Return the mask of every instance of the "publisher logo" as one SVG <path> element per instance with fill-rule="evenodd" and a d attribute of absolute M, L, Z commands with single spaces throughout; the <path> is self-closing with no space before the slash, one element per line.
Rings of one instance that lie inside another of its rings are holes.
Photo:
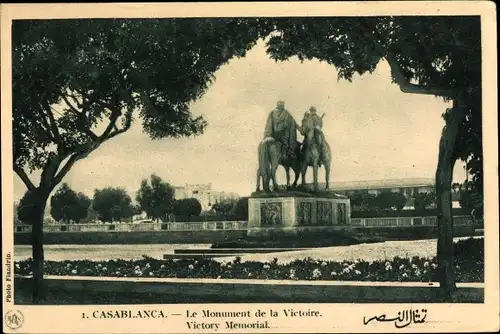
<path fill-rule="evenodd" d="M 24 319 L 23 315 L 20 311 L 16 310 L 12 310 L 8 312 L 7 312 L 4 319 L 5 323 L 9 328 L 14 330 L 19 328 L 23 325 Z"/>

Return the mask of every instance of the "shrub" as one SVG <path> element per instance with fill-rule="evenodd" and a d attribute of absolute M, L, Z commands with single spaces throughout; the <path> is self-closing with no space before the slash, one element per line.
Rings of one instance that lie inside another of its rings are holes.
<path fill-rule="evenodd" d="M 142 260 L 122 260 L 96 261 L 83 260 L 77 261 L 45 261 L 45 271 L 48 275 L 85 276 L 142 277 L 215 278 L 313 280 L 372 281 L 398 281 L 429 282 L 437 280 L 436 274 L 437 258 L 423 258 L 419 257 L 407 258 L 396 257 L 392 260 L 366 261 L 361 260 L 351 261 L 325 261 L 308 258 L 281 265 L 276 259 L 269 262 L 243 262 L 238 258 L 228 263 L 221 263 L 211 259 L 201 259 L 161 260 L 143 256 Z M 484 282 L 484 244 L 483 239 L 469 239 L 455 243 L 455 258 L 456 278 L 457 282 Z M 32 274 L 31 267 L 31 259 L 15 263 L 15 274 L 26 275 Z"/>

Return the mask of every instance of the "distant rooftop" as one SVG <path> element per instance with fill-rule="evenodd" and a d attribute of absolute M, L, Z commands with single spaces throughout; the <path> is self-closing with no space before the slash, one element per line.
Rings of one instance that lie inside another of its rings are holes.
<path fill-rule="evenodd" d="M 412 187 L 431 186 L 435 185 L 433 178 L 403 178 L 399 179 L 370 180 L 352 181 L 330 182 L 330 188 L 334 190 L 356 190 L 383 189 L 405 187 Z M 325 184 L 320 182 L 320 188 L 324 188 Z"/>

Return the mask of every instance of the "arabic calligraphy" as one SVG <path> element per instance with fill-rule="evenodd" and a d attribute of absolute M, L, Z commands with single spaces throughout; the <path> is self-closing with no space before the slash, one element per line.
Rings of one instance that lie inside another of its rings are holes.
<path fill-rule="evenodd" d="M 375 320 L 379 322 L 394 322 L 394 326 L 397 328 L 403 328 L 408 326 L 413 323 L 417 324 L 418 323 L 424 323 L 427 315 L 427 310 L 425 309 L 415 310 L 412 309 L 398 312 L 398 316 L 393 318 L 389 318 L 384 314 L 378 316 L 374 316 L 368 319 L 365 317 L 363 317 L 363 322 L 365 326 L 372 321 Z"/>

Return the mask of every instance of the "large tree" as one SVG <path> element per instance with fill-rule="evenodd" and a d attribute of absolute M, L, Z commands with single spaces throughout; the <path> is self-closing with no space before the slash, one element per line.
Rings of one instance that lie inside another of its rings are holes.
<path fill-rule="evenodd" d="M 237 201 L 237 199 L 223 199 L 218 202 L 212 205 L 212 209 L 218 214 L 225 215 L 231 214 Z"/>
<path fill-rule="evenodd" d="M 71 189 L 67 183 L 64 183 L 51 198 L 50 203 L 52 217 L 57 221 L 74 222 L 78 223 L 87 217 L 91 201 L 84 193 L 78 193 Z"/>
<path fill-rule="evenodd" d="M 482 183 L 473 180 L 471 181 L 466 181 L 460 185 L 460 200 L 459 198 L 460 206 L 463 208 L 476 219 L 482 219 L 484 214 L 484 202 L 482 188 Z"/>
<path fill-rule="evenodd" d="M 24 224 L 33 224 L 33 220 L 32 217 L 38 212 L 35 212 L 35 208 L 33 204 L 33 192 L 27 191 L 26 191 L 22 198 L 20 200 L 16 208 L 17 219 Z"/>
<path fill-rule="evenodd" d="M 83 20 L 16 20 L 12 25 L 13 133 L 13 169 L 26 186 L 29 194 L 32 213 L 29 218 L 32 224 L 33 252 L 34 301 L 38 302 L 43 293 L 43 216 L 47 201 L 52 191 L 78 161 L 85 158 L 105 142 L 127 131 L 136 119 L 141 119 L 143 130 L 152 138 L 177 137 L 201 134 L 207 123 L 202 117 L 194 117 L 189 110 L 190 103 L 201 96 L 213 80 L 215 71 L 234 56 L 244 56 L 259 37 L 260 29 L 249 28 L 241 19 L 155 19 L 139 20 L 117 19 L 87 19 Z M 38 181 L 31 176 L 38 170 L 41 174 Z"/>
<path fill-rule="evenodd" d="M 481 77 L 481 33 L 479 16 L 428 16 L 424 17 L 408 16 L 390 17 L 292 18 L 269 19 L 269 24 L 274 32 L 267 43 L 269 55 L 277 61 L 282 61 L 294 56 L 302 60 L 315 58 L 335 66 L 338 70 L 339 78 L 351 81 L 355 74 L 373 73 L 380 61 L 386 61 L 390 66 L 393 82 L 397 84 L 403 92 L 411 94 L 424 94 L 438 97 L 451 102 L 452 107 L 442 112 L 445 123 L 439 144 L 438 162 L 435 174 L 439 233 L 437 252 L 439 279 L 445 298 L 450 299 L 455 289 L 453 257 L 453 230 L 451 188 L 454 163 L 459 159 L 466 161 L 469 171 L 476 175 L 477 188 L 482 188 Z"/>
<path fill-rule="evenodd" d="M 165 182 L 159 177 L 153 173 L 150 178 L 150 182 L 146 179 L 142 180 L 140 188 L 136 196 L 136 200 L 143 211 L 146 212 L 147 216 L 157 221 L 160 219 L 167 220 L 168 214 L 172 212 L 175 199 L 174 197 L 175 193 L 174 188 L 169 183 Z"/>
<path fill-rule="evenodd" d="M 93 209 L 97 214 L 99 219 L 105 222 L 121 222 L 123 219 L 132 217 L 134 213 L 134 209 L 131 198 L 124 188 L 120 188 L 107 187 L 103 189 L 96 189 L 93 196 L 92 205 Z"/>
<path fill-rule="evenodd" d="M 173 208 L 173 212 L 176 217 L 179 217 L 180 221 L 186 221 L 184 220 L 190 221 L 192 216 L 199 216 L 202 210 L 202 207 L 199 201 L 195 198 L 185 198 L 183 199 L 179 199 L 174 201 Z"/>
<path fill-rule="evenodd" d="M 397 192 L 393 192 L 388 190 L 386 190 L 379 193 L 374 199 L 374 203 L 379 210 L 391 210 L 395 209 L 395 210 L 399 211 L 403 209 L 407 201 L 406 197 L 402 194 Z"/>
<path fill-rule="evenodd" d="M 435 206 L 436 202 L 436 196 L 434 191 L 427 193 L 418 193 L 414 194 L 413 198 L 414 202 L 414 207 L 415 211 L 420 212 L 422 212 L 429 208 Z"/>
<path fill-rule="evenodd" d="M 248 220 L 248 201 L 249 197 L 240 197 L 236 202 L 233 208 L 232 213 L 237 219 L 246 220 Z"/>

